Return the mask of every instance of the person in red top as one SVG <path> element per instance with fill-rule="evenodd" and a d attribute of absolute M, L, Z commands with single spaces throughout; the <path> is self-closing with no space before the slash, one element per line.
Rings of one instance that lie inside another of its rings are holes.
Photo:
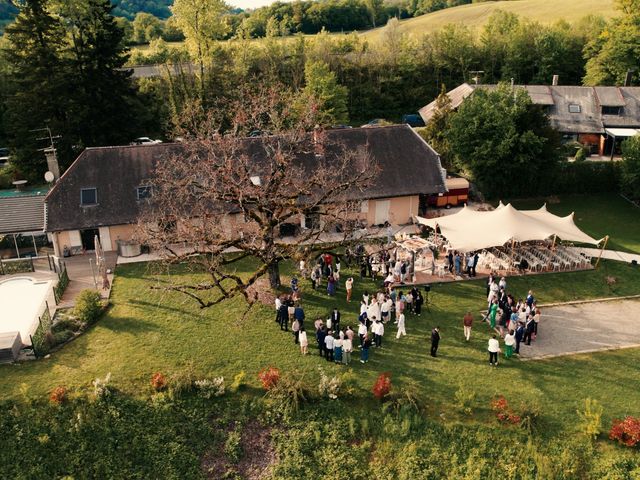
<path fill-rule="evenodd" d="M 463 316 L 463 321 L 464 335 L 467 342 L 470 341 L 470 338 L 473 321 L 473 317 L 470 311 L 469 311 Z"/>

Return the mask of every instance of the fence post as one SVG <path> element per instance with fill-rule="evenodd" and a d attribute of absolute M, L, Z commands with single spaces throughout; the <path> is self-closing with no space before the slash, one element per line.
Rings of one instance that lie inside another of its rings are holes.
<path fill-rule="evenodd" d="M 56 287 L 52 287 L 53 292 L 54 296 L 54 299 L 57 306 L 59 303 L 58 295 L 56 289 Z"/>
<path fill-rule="evenodd" d="M 49 315 L 50 316 L 51 316 L 50 309 L 48 303 L 47 299 L 46 301 L 45 299 L 45 304 L 47 311 Z"/>
<path fill-rule="evenodd" d="M 4 275 L 4 266 L 2 261 L 0 258 L 0 275 Z"/>

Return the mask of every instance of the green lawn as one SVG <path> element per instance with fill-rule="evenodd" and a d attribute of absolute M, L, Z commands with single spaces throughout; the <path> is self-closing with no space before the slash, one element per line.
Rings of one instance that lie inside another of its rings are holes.
<path fill-rule="evenodd" d="M 618 195 L 612 194 L 576 195 L 566 195 L 560 197 L 560 202 L 541 199 L 515 200 L 512 204 L 518 209 L 536 209 L 546 202 L 548 210 L 557 215 L 567 215 L 575 211 L 575 221 L 578 226 L 591 236 L 598 239 L 608 235 L 610 239 L 607 245 L 607 249 L 640 253 L 640 209 L 636 207 Z"/>
<path fill-rule="evenodd" d="M 263 366 L 274 365 L 285 371 L 309 370 L 312 378 L 317 377 L 316 366 L 323 365 L 331 372 L 345 368 L 327 364 L 314 354 L 306 358 L 301 357 L 289 334 L 281 333 L 274 323 L 272 308 L 255 306 L 244 320 L 240 320 L 244 306 L 238 299 L 215 309 L 201 310 L 180 296 L 149 289 L 151 285 L 167 281 L 168 277 L 151 275 L 146 264 L 118 267 L 112 298 L 113 306 L 94 328 L 48 359 L 16 365 L 0 366 L 0 398 L 17 398 L 25 383 L 31 395 L 43 396 L 59 384 L 79 390 L 88 389 L 93 379 L 111 372 L 115 386 L 140 398 L 148 396 L 150 375 L 158 370 L 172 375 L 192 363 L 199 376 L 222 375 L 229 379 L 244 370 L 252 384 L 257 386 L 256 375 Z M 479 411 L 483 412 L 492 396 L 501 393 L 512 399 L 533 399 L 544 405 L 550 430 L 570 428 L 576 407 L 587 397 L 598 398 L 606 407 L 606 419 L 627 414 L 640 414 L 640 391 L 628 387 L 640 381 L 640 372 L 634 367 L 640 359 L 640 349 L 523 363 L 513 359 L 494 371 L 486 365 L 485 351 L 489 330 L 486 326 L 477 324 L 471 343 L 462 341 L 461 315 L 468 309 L 479 311 L 484 305 L 485 291 L 483 281 L 433 285 L 433 303 L 431 312 L 407 320 L 408 337 L 395 341 L 393 325 L 388 326 L 383 351 L 373 351 L 371 362 L 365 366 L 355 363 L 352 367 L 361 396 L 366 395 L 379 372 L 391 371 L 395 382 L 402 384 L 410 380 L 418 383 L 435 411 L 455 416 L 450 405 L 460 382 L 477 392 Z M 640 271 L 619 263 L 605 262 L 599 271 L 532 276 L 510 280 L 510 289 L 522 296 L 532 287 L 541 302 L 640 293 Z M 347 305 L 340 291 L 336 299 L 329 300 L 323 291 L 307 293 L 303 301 L 308 317 L 325 316 L 334 304 L 342 310 L 346 323 L 356 324 L 357 302 Z M 428 357 L 428 334 L 435 324 L 441 325 L 443 337 L 440 359 Z M 356 280 L 355 299 L 366 289 L 372 292 L 373 284 Z M 605 275 L 613 275 L 621 279 L 612 293 L 605 284 Z"/>
<path fill-rule="evenodd" d="M 435 32 L 447 24 L 454 23 L 460 23 L 472 29 L 478 29 L 484 25 L 492 14 L 497 10 L 507 11 L 543 24 L 551 24 L 560 20 L 572 22 L 591 14 L 600 15 L 609 18 L 615 15 L 613 0 L 502 0 L 504 1 L 480 2 L 446 9 L 402 21 L 400 24 L 403 32 L 412 35 L 420 35 Z M 362 33 L 367 39 L 377 39 L 380 35 L 380 28 Z"/>

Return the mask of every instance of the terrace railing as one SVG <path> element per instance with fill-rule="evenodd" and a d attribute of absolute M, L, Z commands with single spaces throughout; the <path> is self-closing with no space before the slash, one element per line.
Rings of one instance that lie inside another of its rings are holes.
<path fill-rule="evenodd" d="M 29 258 L 19 259 L 12 259 L 4 260 L 0 259 L 0 275 L 7 275 L 20 273 L 33 272 L 35 271 L 33 260 L 30 256 Z"/>

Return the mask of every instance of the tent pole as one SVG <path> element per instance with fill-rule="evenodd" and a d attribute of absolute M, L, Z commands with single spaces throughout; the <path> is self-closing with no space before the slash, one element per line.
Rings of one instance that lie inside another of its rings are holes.
<path fill-rule="evenodd" d="M 557 235 L 554 234 L 553 242 L 552 245 L 551 249 L 552 251 L 555 250 L 556 241 L 557 239 Z"/>
<path fill-rule="evenodd" d="M 511 249 L 511 258 L 509 268 L 510 271 L 513 267 L 514 257 L 514 252 L 515 238 L 512 238 Z"/>
<path fill-rule="evenodd" d="M 35 237 L 32 233 L 32 240 L 35 252 L 36 258 L 38 255 L 37 246 L 36 244 Z"/>
<path fill-rule="evenodd" d="M 605 238 L 604 242 L 594 268 L 597 269 L 599 265 L 601 258 L 603 254 L 604 249 L 605 249 L 609 239 L 609 238 L 608 234 Z"/>

